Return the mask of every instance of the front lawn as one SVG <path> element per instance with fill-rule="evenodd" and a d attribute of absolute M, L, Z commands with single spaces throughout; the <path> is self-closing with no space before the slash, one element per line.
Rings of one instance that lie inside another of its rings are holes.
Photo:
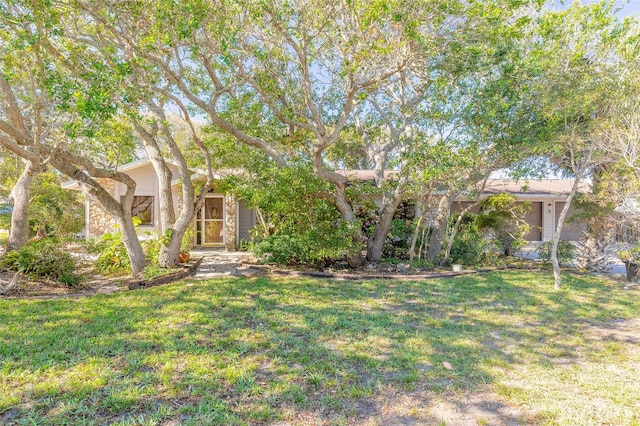
<path fill-rule="evenodd" d="M 182 282 L 154 289 L 68 300 L 0 300 L 0 424 L 263 424 L 458 424 L 467 421 L 491 424 L 508 420 L 539 424 L 640 424 L 640 337 L 636 332 L 640 313 L 639 290 L 623 290 L 622 285 L 582 276 L 565 277 L 565 291 L 553 292 L 550 274 L 506 272 L 417 282 L 236 279 Z"/>

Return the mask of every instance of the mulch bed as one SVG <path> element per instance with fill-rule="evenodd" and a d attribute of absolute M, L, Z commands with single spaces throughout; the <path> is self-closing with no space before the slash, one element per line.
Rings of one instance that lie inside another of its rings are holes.
<path fill-rule="evenodd" d="M 52 295 L 66 295 L 84 291 L 91 287 L 82 284 L 72 287 L 55 281 L 49 280 L 38 281 L 30 280 L 26 277 L 22 276 L 17 285 L 13 288 L 0 295 L 0 297 L 26 297 Z M 3 270 L 0 273 L 0 284 L 4 287 L 8 286 L 14 278 L 15 273 L 11 271 Z"/>
<path fill-rule="evenodd" d="M 422 279 L 445 278 L 512 269 L 530 271 L 547 271 L 552 269 L 534 262 L 522 264 L 472 269 L 466 269 L 459 272 L 454 272 L 448 269 L 438 268 L 410 268 L 381 264 L 371 268 L 366 267 L 347 271 L 347 272 L 331 270 L 316 270 L 300 268 L 289 269 L 263 264 L 243 263 L 251 268 L 262 269 L 268 274 L 274 276 L 306 277 L 330 279 L 347 281 L 360 280 L 413 280 Z M 563 272 L 582 273 L 578 270 L 563 268 Z"/>
<path fill-rule="evenodd" d="M 17 286 L 0 295 L 0 298 L 12 299 L 17 298 L 51 298 L 93 296 L 106 286 L 110 286 L 113 290 L 109 292 L 147 288 L 169 283 L 182 279 L 194 274 L 202 259 L 200 258 L 181 266 L 177 271 L 149 279 L 133 279 L 127 276 L 115 277 L 101 277 L 73 287 L 54 281 L 34 281 L 22 276 Z M 7 286 L 15 276 L 14 272 L 4 270 L 0 270 L 0 285 Z"/>
<path fill-rule="evenodd" d="M 128 283 L 128 289 L 133 290 L 143 288 L 148 288 L 173 282 L 187 277 L 193 275 L 203 258 L 202 257 L 194 261 L 191 261 L 184 265 L 178 271 L 163 275 L 147 280 L 135 280 Z"/>

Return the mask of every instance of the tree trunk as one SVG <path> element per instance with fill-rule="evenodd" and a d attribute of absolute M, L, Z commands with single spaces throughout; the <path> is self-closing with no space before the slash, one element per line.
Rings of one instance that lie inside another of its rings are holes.
<path fill-rule="evenodd" d="M 367 260 L 371 262 L 380 262 L 382 255 L 382 250 L 391 226 L 392 221 L 396 210 L 400 202 L 400 199 L 396 200 L 393 200 L 393 204 L 384 206 L 378 223 L 373 234 L 368 243 L 367 248 Z"/>
<path fill-rule="evenodd" d="M 427 260 L 433 264 L 436 264 L 442 250 L 442 245 L 446 232 L 448 219 L 450 214 L 451 200 L 451 193 L 449 192 L 442 196 L 439 202 L 437 212 L 431 232 L 427 249 Z"/>
<path fill-rule="evenodd" d="M 451 232 L 447 240 L 447 245 L 445 249 L 445 253 L 441 265 L 444 265 L 449 260 L 450 254 L 456 235 L 459 230 L 460 226 L 465 214 L 473 208 L 480 204 L 481 200 L 477 199 L 474 203 L 465 208 L 460 214 L 451 230 Z"/>
<path fill-rule="evenodd" d="M 100 178 L 110 178 L 126 185 L 127 189 L 119 202 L 109 193 L 87 172 L 78 168 L 73 164 L 73 160 L 79 160 L 71 154 L 62 152 L 50 158 L 52 166 L 70 178 L 76 180 L 85 193 L 94 197 L 101 205 L 105 209 L 114 216 L 120 227 L 123 240 L 130 262 L 133 277 L 139 277 L 145 265 L 145 256 L 132 221 L 131 208 L 136 186 L 136 182 L 129 176 L 121 172 L 103 171 L 91 167 L 91 171 Z"/>
<path fill-rule="evenodd" d="M 175 215 L 173 195 L 171 186 L 172 178 L 172 173 L 164 160 L 152 159 L 152 164 L 155 170 L 158 180 L 159 186 L 158 191 L 159 197 L 160 219 L 160 231 L 161 235 L 164 235 L 166 231 L 172 228 L 176 219 Z"/>
<path fill-rule="evenodd" d="M 128 218 L 124 217 L 117 219 L 119 226 L 120 226 L 122 238 L 130 261 L 131 266 L 132 276 L 136 277 L 140 276 L 144 268 L 146 261 L 145 255 L 137 235 L 130 213 Z"/>
<path fill-rule="evenodd" d="M 185 182 L 183 178 L 183 196 L 182 209 L 177 220 L 173 225 L 170 239 L 167 244 L 162 244 L 158 261 L 159 266 L 167 268 L 176 266 L 179 262 L 179 256 L 182 244 L 182 239 L 188 228 L 192 223 L 195 212 L 195 192 L 193 186 L 189 180 L 190 189 L 185 188 Z M 206 188 L 205 192 L 209 190 Z M 208 183 L 206 186 L 208 188 Z"/>
<path fill-rule="evenodd" d="M 346 183 L 342 184 L 336 183 L 334 182 L 336 189 L 334 196 L 334 200 L 337 208 L 343 219 L 352 222 L 356 222 L 356 217 L 351 206 L 348 202 L 346 196 Z M 350 266 L 356 268 L 361 266 L 365 263 L 365 259 L 360 252 L 355 253 L 347 253 L 347 260 Z M 365 243 L 366 240 L 360 228 L 356 231 L 355 242 L 359 245 Z"/>
<path fill-rule="evenodd" d="M 415 226 L 412 240 L 410 250 L 410 260 L 409 258 L 410 267 L 413 267 L 415 254 L 415 248 L 419 233 L 421 225 L 424 219 L 424 213 L 421 213 L 421 214 Z"/>
<path fill-rule="evenodd" d="M 406 182 L 403 178 L 398 184 L 390 199 L 384 202 L 383 208 L 380 214 L 379 222 L 374 231 L 374 233 L 368 243 L 367 250 L 367 260 L 371 262 L 380 262 L 382 255 L 382 250 L 390 229 L 393 219 L 399 205 L 402 201 L 405 192 L 404 189 Z"/>
<path fill-rule="evenodd" d="M 0 294 L 3 294 L 9 291 L 17 286 L 20 279 L 21 275 L 19 272 L 15 272 L 14 276 L 8 286 L 4 287 L 5 286 L 0 285 Z"/>
<path fill-rule="evenodd" d="M 421 261 L 423 253 L 427 250 L 423 251 L 425 244 L 428 227 L 423 224 L 422 229 L 421 241 L 420 246 L 418 250 L 418 261 Z"/>
<path fill-rule="evenodd" d="M 173 175 L 164 158 L 159 145 L 156 139 L 157 128 L 153 129 L 153 134 L 146 130 L 138 123 L 134 121 L 134 126 L 136 130 L 141 137 L 148 157 L 151 162 L 157 176 L 159 189 L 160 225 L 160 232 L 162 236 L 166 231 L 172 227 L 175 221 L 175 213 L 173 203 L 173 194 L 171 188 L 171 184 Z"/>
<path fill-rule="evenodd" d="M 13 208 L 11 216 L 11 225 L 7 251 L 18 250 L 27 244 L 29 237 L 29 188 L 33 175 L 33 163 L 25 161 L 25 168 L 17 181 L 13 187 L 10 196 L 13 202 Z"/>
<path fill-rule="evenodd" d="M 577 192 L 583 173 L 582 171 L 577 174 L 573 185 L 571 191 L 567 197 L 564 207 L 559 217 L 555 232 L 553 236 L 551 251 L 550 255 L 554 276 L 554 290 L 560 290 L 562 285 L 562 280 L 559 262 L 557 256 L 557 251 L 559 242 L 565 219 L 568 213 L 572 200 Z"/>
<path fill-rule="evenodd" d="M 461 212 L 454 225 L 451 230 L 450 234 L 447 239 L 447 243 L 444 254 L 443 258 L 440 264 L 442 266 L 446 264 L 449 259 L 451 250 L 456 236 L 463 218 L 464 214 L 466 213 L 467 209 L 466 209 L 462 212 Z"/>

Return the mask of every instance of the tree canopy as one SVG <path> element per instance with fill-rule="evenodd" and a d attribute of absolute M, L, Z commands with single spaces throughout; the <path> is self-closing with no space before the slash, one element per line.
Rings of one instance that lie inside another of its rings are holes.
<path fill-rule="evenodd" d="M 119 220 L 135 274 L 140 272 L 143 262 L 129 211 L 136 184 L 117 167 L 143 152 L 152 162 L 159 179 L 164 266 L 175 264 L 180 242 L 212 182 L 215 170 L 234 169 L 234 177 L 228 184 L 290 234 L 323 222 L 325 234 L 333 229 L 349 241 L 341 250 L 354 266 L 366 260 L 378 262 L 400 203 L 410 197 L 423 200 L 427 209 L 438 193 L 437 213 L 418 222 L 428 228 L 430 260 L 447 259 L 455 234 L 448 221 L 452 200 L 461 193 L 473 194 L 494 171 L 545 159 L 575 176 L 576 186 L 602 164 L 627 164 L 627 170 L 637 170 L 637 138 L 638 21 L 618 18 L 610 1 L 585 6 L 577 3 L 561 11 L 548 11 L 541 0 L 444 1 L 269 0 L 254 2 L 231 0 L 201 1 L 135 0 L 131 1 L 63 0 L 52 4 L 35 0 L 11 0 L 0 5 L 0 146 L 26 162 L 12 192 L 16 200 L 26 200 L 31 177 L 51 166 L 76 181 Z M 358 212 L 364 194 L 377 200 L 374 227 L 364 227 Z M 169 164 L 176 165 L 181 181 L 183 209 L 175 214 Z M 341 169 L 358 167 L 374 171 L 373 184 L 354 182 Z M 128 188 L 124 197 L 116 199 L 99 185 L 102 179 L 113 179 Z M 206 183 L 191 178 L 194 167 L 204 172 Z"/>

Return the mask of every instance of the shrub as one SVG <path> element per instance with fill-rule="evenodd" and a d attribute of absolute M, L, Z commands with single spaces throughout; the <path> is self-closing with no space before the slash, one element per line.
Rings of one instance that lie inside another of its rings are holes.
<path fill-rule="evenodd" d="M 57 240 L 50 238 L 40 240 L 31 242 L 21 249 L 9 252 L 0 260 L 0 266 L 23 274 L 33 279 L 38 279 L 43 278 L 55 280 L 71 286 L 76 285 L 80 282 L 80 276 L 73 274 L 76 267 L 74 259 L 65 248 Z"/>
<path fill-rule="evenodd" d="M 359 249 L 353 242 L 352 230 L 347 224 L 335 224 L 321 227 L 322 223 L 312 229 L 308 229 L 301 233 L 281 233 L 268 236 L 252 244 L 251 251 L 258 256 L 264 256 L 268 262 L 282 264 L 304 263 L 316 265 L 324 264 L 340 258 Z"/>
<path fill-rule="evenodd" d="M 389 233 L 385 241 L 383 248 L 383 257 L 391 257 L 400 259 L 404 259 L 408 258 L 409 247 L 410 247 L 414 232 L 413 221 L 409 219 L 393 219 L 390 228 Z"/>
<path fill-rule="evenodd" d="M 487 241 L 477 228 L 475 224 L 475 218 L 471 215 L 469 220 L 465 219 L 458 232 L 455 237 L 454 241 L 451 248 L 450 257 L 451 263 L 458 263 L 468 265 L 475 265 L 483 263 L 485 259 L 485 252 L 488 245 Z"/>
<path fill-rule="evenodd" d="M 95 265 L 97 271 L 102 273 L 117 272 L 121 272 L 130 268 L 130 262 L 120 232 L 106 233 L 89 243 L 88 249 L 91 253 L 99 255 Z"/>
<path fill-rule="evenodd" d="M 168 244 L 170 238 L 170 231 L 168 231 L 167 236 L 159 237 L 157 233 L 153 232 L 145 232 L 147 238 L 141 242 L 142 247 L 144 251 L 146 259 L 152 264 L 157 264 L 159 257 L 162 244 Z"/>
<path fill-rule="evenodd" d="M 558 262 L 565 265 L 571 262 L 574 258 L 575 250 L 575 246 L 568 241 L 560 240 L 558 245 L 557 254 Z M 551 264 L 551 255 L 552 241 L 547 241 L 538 246 L 536 250 L 539 258 L 546 264 Z"/>
<path fill-rule="evenodd" d="M 491 238 L 498 242 L 494 246 L 499 249 L 505 255 L 513 255 L 527 243 L 524 237 L 531 229 L 525 219 L 526 214 L 531 210 L 531 203 L 517 203 L 514 195 L 510 194 L 498 194 L 487 198 L 481 204 L 481 212 L 477 216 L 476 221 L 478 229 L 491 234 Z"/>
<path fill-rule="evenodd" d="M 252 246 L 253 253 L 258 256 L 264 256 L 267 262 L 281 264 L 294 263 L 300 261 L 305 257 L 303 254 L 303 245 L 297 236 L 285 234 L 277 234 L 266 237 Z"/>
<path fill-rule="evenodd" d="M 248 180 L 240 176 L 234 180 L 227 180 L 227 190 L 235 192 L 246 201 L 248 207 L 255 208 L 259 215 L 260 223 L 254 229 L 253 235 L 254 239 L 251 249 L 255 254 L 265 257 L 269 262 L 282 263 L 309 263 L 317 266 L 361 249 L 355 232 L 362 225 L 360 221 L 345 222 L 334 204 L 325 195 L 333 191 L 330 185 L 317 177 L 309 164 L 301 163 L 288 167 L 275 167 L 265 164 L 255 169 Z"/>

